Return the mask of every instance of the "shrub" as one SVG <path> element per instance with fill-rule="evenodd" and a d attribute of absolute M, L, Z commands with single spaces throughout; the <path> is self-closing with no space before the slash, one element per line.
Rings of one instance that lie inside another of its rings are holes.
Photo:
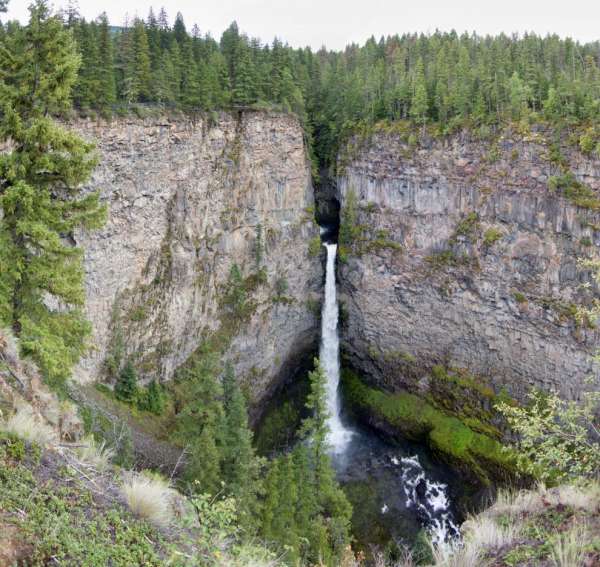
<path fill-rule="evenodd" d="M 503 237 L 503 232 L 493 226 L 485 231 L 483 239 L 483 243 L 485 247 L 490 247 Z"/>
<path fill-rule="evenodd" d="M 320 236 L 316 236 L 309 240 L 308 250 L 309 256 L 314 257 L 318 256 L 320 254 L 321 248 L 321 241 Z"/>
<path fill-rule="evenodd" d="M 168 524 L 172 516 L 172 511 L 170 503 L 171 490 L 167 482 L 155 476 L 150 476 L 133 473 L 130 473 L 125 479 L 122 489 L 122 493 L 129 507 L 134 514 L 141 518 L 146 519 L 158 525 L 164 525 Z"/>
<path fill-rule="evenodd" d="M 579 144 L 581 151 L 588 154 L 592 152 L 595 146 L 595 142 L 594 138 L 590 132 L 587 132 L 580 137 Z"/>
<path fill-rule="evenodd" d="M 497 404 L 495 408 L 504 415 L 513 429 L 519 436 L 518 466 L 523 472 L 534 476 L 545 482 L 579 481 L 585 478 L 590 478 L 600 470 L 600 436 L 594 426 L 595 414 L 598 407 L 599 393 L 591 393 L 585 396 L 583 403 L 563 400 L 555 393 L 546 394 L 535 390 L 529 396 L 531 403 L 526 407 L 513 406 L 503 402 Z"/>
<path fill-rule="evenodd" d="M 513 295 L 514 299 L 518 302 L 516 303 L 522 304 L 527 303 L 527 299 L 525 295 L 522 293 L 514 290 Z"/>
<path fill-rule="evenodd" d="M 166 400 L 165 399 L 165 393 L 163 387 L 156 380 L 152 380 L 147 388 L 146 388 L 139 393 L 137 400 L 137 404 L 138 408 L 144 411 L 148 411 L 156 415 L 160 415 L 164 412 Z"/>

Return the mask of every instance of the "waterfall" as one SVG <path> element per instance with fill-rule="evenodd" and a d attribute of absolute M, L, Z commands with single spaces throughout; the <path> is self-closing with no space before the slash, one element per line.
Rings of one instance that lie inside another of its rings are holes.
<path fill-rule="evenodd" d="M 336 294 L 335 265 L 337 250 L 337 243 L 324 243 L 327 250 L 326 278 L 325 289 L 325 299 L 322 311 L 322 330 L 320 350 L 320 361 L 326 374 L 327 382 L 326 386 L 327 394 L 329 436 L 328 440 L 333 453 L 339 454 L 343 453 L 352 435 L 352 431 L 346 428 L 340 419 L 341 404 L 338 390 L 340 373 L 338 323 L 338 316 L 339 312 Z"/>

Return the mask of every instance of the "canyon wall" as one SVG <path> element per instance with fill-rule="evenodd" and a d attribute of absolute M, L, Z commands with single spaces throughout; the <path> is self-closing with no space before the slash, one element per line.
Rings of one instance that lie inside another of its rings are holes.
<path fill-rule="evenodd" d="M 338 191 L 342 207 L 340 282 L 343 319 L 342 346 L 346 363 L 363 372 L 376 385 L 390 390 L 407 389 L 421 394 L 431 391 L 436 373 L 430 371 L 435 364 L 476 376 L 475 380 L 522 400 L 532 387 L 555 389 L 568 398 L 577 398 L 585 387 L 600 388 L 599 376 L 590 359 L 599 341 L 594 322 L 577 316 L 576 304 L 590 304 L 598 292 L 589 272 L 578 267 L 578 259 L 597 258 L 600 241 L 600 203 L 590 192 L 600 193 L 600 159 L 584 154 L 565 140 L 557 143 L 542 129 L 523 135 L 508 130 L 498 137 L 482 140 L 464 132 L 444 140 L 424 138 L 417 144 L 401 134 L 380 131 L 367 140 L 354 140 L 341 160 Z"/>
<path fill-rule="evenodd" d="M 239 115 L 222 114 L 214 120 L 182 118 L 118 118 L 109 123 L 81 121 L 72 126 L 85 137 L 96 142 L 101 162 L 86 190 L 99 190 L 109 209 L 108 222 L 99 232 L 76 234 L 76 243 L 84 248 L 87 298 L 86 313 L 93 326 L 92 350 L 73 374 L 83 381 L 105 378 L 109 368 L 132 359 L 142 380 L 171 378 L 176 370 L 203 343 L 222 350 L 234 364 L 238 377 L 257 400 L 294 366 L 294 361 L 316 348 L 322 269 L 319 259 L 308 255 L 308 241 L 319 233 L 313 215 L 314 201 L 302 130 L 296 119 L 288 115 L 247 112 Z"/>

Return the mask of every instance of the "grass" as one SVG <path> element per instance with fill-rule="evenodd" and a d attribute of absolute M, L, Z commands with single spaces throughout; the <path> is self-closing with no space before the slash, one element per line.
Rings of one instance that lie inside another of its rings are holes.
<path fill-rule="evenodd" d="M 0 423 L 0 430 L 13 434 L 28 441 L 37 443 L 41 445 L 46 445 L 57 439 L 54 430 L 35 416 L 30 408 L 23 406 L 17 410 L 17 412 L 11 416 L 5 421 Z"/>
<path fill-rule="evenodd" d="M 170 502 L 171 490 L 167 482 L 155 476 L 151 476 L 132 473 L 125 479 L 122 489 L 122 493 L 129 508 L 137 517 L 148 520 L 157 525 L 162 526 L 167 525 L 172 517 L 172 511 Z"/>
<path fill-rule="evenodd" d="M 553 542 L 551 553 L 551 557 L 553 564 L 557 567 L 583 567 L 585 555 L 585 545 L 588 540 L 588 536 L 583 528 L 569 530 L 566 534 L 562 534 Z"/>
<path fill-rule="evenodd" d="M 593 535 L 600 531 L 600 485 L 597 481 L 582 485 L 566 485 L 548 489 L 542 484 L 531 490 L 503 490 L 499 492 L 495 503 L 483 512 L 467 520 L 462 526 L 463 544 L 457 549 L 434 549 L 435 566 L 462 567 L 496 565 L 515 567 L 526 565 L 538 565 L 562 567 L 580 567 L 600 564 L 600 540 Z"/>
<path fill-rule="evenodd" d="M 92 435 L 87 436 L 79 448 L 78 446 L 76 451 L 77 455 L 82 461 L 91 466 L 100 472 L 105 472 L 109 467 L 111 462 L 115 455 L 115 451 L 107 445 L 105 440 L 98 442 L 96 440 Z"/>
<path fill-rule="evenodd" d="M 482 484 L 489 484 L 493 479 L 506 480 L 514 477 L 516 470 L 513 455 L 494 439 L 484 434 L 476 432 L 457 418 L 446 414 L 424 400 L 407 392 L 389 393 L 374 389 L 361 382 L 357 375 L 345 368 L 342 373 L 342 381 L 344 394 L 350 405 L 358 414 L 366 414 L 391 425 L 398 436 L 412 440 L 426 442 L 435 454 L 453 466 L 467 473 L 473 474 Z"/>

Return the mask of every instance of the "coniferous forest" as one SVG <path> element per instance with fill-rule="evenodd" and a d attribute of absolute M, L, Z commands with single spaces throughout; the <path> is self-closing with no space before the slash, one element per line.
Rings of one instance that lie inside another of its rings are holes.
<path fill-rule="evenodd" d="M 177 13 L 173 24 L 163 8 L 157 14 L 152 8 L 145 20 L 137 19 L 116 26 L 103 14 L 89 23 L 74 10 L 61 13 L 65 28 L 71 30 L 82 60 L 73 92 L 73 104 L 81 112 L 95 111 L 103 115 L 129 111 L 138 104 L 150 104 L 191 112 L 254 107 L 285 110 L 300 116 L 321 165 L 333 162 L 341 139 L 361 128 L 382 121 L 408 120 L 421 125 L 433 124 L 441 135 L 465 126 L 485 127 L 509 120 L 546 120 L 559 125 L 594 124 L 600 115 L 600 43 L 582 44 L 569 39 L 536 35 L 484 37 L 457 33 L 409 34 L 369 39 L 363 46 L 352 44 L 341 52 L 292 48 L 276 37 L 271 44 L 244 34 L 234 21 L 218 40 L 203 34 L 197 25 L 188 28 L 181 13 Z M 10 23 L 0 31 L 9 42 L 18 40 L 19 24 Z M 597 142 L 598 134 L 595 130 L 587 144 Z"/>
<path fill-rule="evenodd" d="M 70 117 L 110 119 L 121 116 L 177 113 L 217 123 L 220 111 L 289 113 L 298 118 L 312 165 L 312 181 L 335 175 L 338 158 L 351 137 L 379 129 L 441 138 L 466 129 L 484 136 L 509 124 L 526 131 L 530 125 L 546 125 L 551 132 L 569 131 L 583 155 L 600 157 L 600 42 L 585 44 L 553 35 L 542 37 L 534 34 L 486 36 L 440 32 L 371 38 L 363 45 L 350 44 L 342 51 L 291 47 L 278 37 L 270 43 L 245 35 L 234 21 L 218 39 L 203 33 L 201 26 L 188 24 L 178 12 L 173 21 L 163 8 L 127 22 L 110 22 L 105 12 L 88 22 L 73 7 L 53 15 L 46 0 L 34 0 L 28 24 L 0 19 L 0 350 L 0 377 L 9 374 L 24 389 L 16 371 L 20 357 L 33 360 L 44 382 L 63 402 L 71 396 L 67 384 L 74 366 L 88 350 L 93 321 L 86 321 L 84 252 L 72 236 L 79 230 L 97 230 L 106 222 L 108 209 L 98 192 L 82 191 L 98 163 L 93 146 L 67 127 Z M 351 548 L 353 509 L 336 476 L 328 446 L 327 375 L 315 358 L 300 409 L 286 403 L 270 424 L 275 434 L 286 428 L 285 411 L 297 427 L 280 450 L 259 450 L 249 423 L 248 400 L 229 360 L 222 358 L 235 332 L 255 307 L 249 295 L 269 277 L 263 266 L 263 226 L 258 222 L 252 274 L 233 264 L 226 284 L 219 287 L 222 329 L 199 344 L 166 385 L 155 379 L 141 386 L 135 364 L 125 356 L 125 340 L 116 327 L 105 365 L 106 382 L 95 387 L 116 407 L 164 426 L 161 439 L 181 449 L 185 465 L 162 486 L 167 495 L 176 481 L 197 521 L 180 529 L 177 552 L 167 545 L 147 546 L 163 537 L 144 524 L 119 532 L 128 521 L 111 510 L 101 523 L 89 526 L 87 509 L 81 512 L 81 526 L 73 531 L 66 504 L 31 473 L 39 464 L 39 449 L 25 457 L 32 444 L 47 442 L 31 433 L 23 445 L 18 424 L 0 414 L 0 459 L 9 465 L 0 468 L 0 510 L 24 506 L 27 537 L 44 543 L 31 565 L 47 564 L 62 553 L 65 565 L 83 564 L 87 534 L 96 534 L 93 565 L 111 564 L 115 556 L 122 565 L 359 565 L 361 557 Z M 377 393 L 349 372 L 350 396 L 381 411 L 387 419 L 413 418 L 420 429 L 460 437 L 461 450 L 481 439 L 488 453 L 504 465 L 510 459 L 498 447 L 505 430 L 479 422 L 480 413 L 488 418 L 497 395 L 464 372 L 434 365 L 432 377 L 486 397 L 486 411 L 467 416 L 468 426 L 410 395 Z M 110 460 L 124 469 L 134 466 L 131 432 L 126 424 L 118 435 L 86 406 L 80 413 L 94 445 L 97 471 Z M 591 479 L 599 459 L 596 442 L 584 442 L 594 412 L 578 413 L 569 405 L 575 425 L 567 443 L 558 443 L 547 450 L 554 465 L 568 454 L 583 455 L 576 475 Z M 551 397 L 534 406 L 534 420 L 509 399 L 504 409 L 534 456 L 539 429 L 558 420 L 560 400 Z M 356 196 L 349 191 L 341 219 L 339 261 L 343 263 L 366 228 L 358 222 Z M 481 229 L 479 215 L 472 210 L 457 226 L 449 245 L 471 238 Z M 447 250 L 429 258 L 429 278 L 435 266 L 458 270 L 472 265 Z M 372 355 L 417 371 L 414 356 L 397 350 Z M 570 316 L 582 330 L 577 306 L 545 299 L 547 309 L 561 307 L 561 326 Z M 292 304 L 287 279 L 280 275 L 272 302 L 276 306 Z M 399 253 L 401 247 L 382 229 L 370 249 Z M 313 209 L 308 211 L 313 238 L 306 255 L 316 258 L 322 251 Z M 494 226 L 485 232 L 482 256 L 506 234 Z M 526 470 L 528 480 L 541 477 L 539 464 L 533 457 Z M 525 312 L 526 296 L 514 290 L 514 300 Z M 183 549 L 193 561 L 171 560 Z M 121 536 L 128 540 L 121 550 L 111 550 Z M 131 312 L 130 319 L 142 321 L 146 313 Z M 435 560 L 429 547 L 421 564 Z M 61 477 L 67 494 L 72 478 Z M 390 557 L 397 561 L 401 549 L 394 547 Z M 0 0 L 0 17 L 6 10 L 7 0 Z M 577 454 L 574 439 L 586 447 Z M 162 483 L 150 474 L 145 483 Z M 51 472 L 64 473 L 58 464 Z"/>

